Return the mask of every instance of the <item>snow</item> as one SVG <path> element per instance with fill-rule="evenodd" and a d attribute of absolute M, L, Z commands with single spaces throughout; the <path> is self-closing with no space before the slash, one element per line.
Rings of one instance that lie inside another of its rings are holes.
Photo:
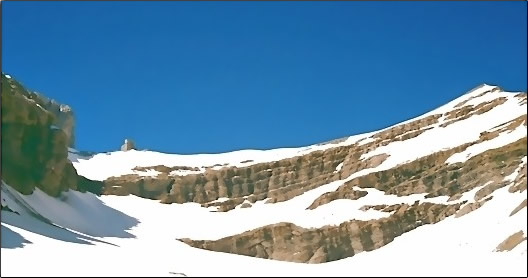
<path fill-rule="evenodd" d="M 457 109 L 457 105 L 465 101 L 472 101 L 472 105 L 477 105 L 482 102 L 482 97 L 476 97 L 485 92 L 489 92 L 495 89 L 498 89 L 499 87 L 491 85 L 486 84 L 482 84 L 466 93 L 458 98 L 451 101 L 446 104 L 423 115 L 423 117 L 440 113 L 443 114 L 452 110 Z M 483 96 L 492 94 L 488 93 Z M 467 103 L 463 105 L 464 107 Z"/>
<path fill-rule="evenodd" d="M 73 148 L 69 147 L 68 148 L 68 161 L 69 159 L 72 163 L 74 162 L 78 162 L 81 160 L 85 160 L 90 159 L 91 156 L 81 155 L 81 152 Z"/>
<path fill-rule="evenodd" d="M 37 104 L 37 108 L 38 107 L 42 110 L 46 111 L 41 105 L 37 103 L 36 106 Z M 33 101 L 34 103 L 34 100 L 30 100 Z"/>
<path fill-rule="evenodd" d="M 369 143 L 376 141 L 376 139 L 375 139 L 371 136 L 359 141 L 358 144 L 358 146 L 361 146 L 366 144 Z"/>
<path fill-rule="evenodd" d="M 58 126 L 54 125 L 50 125 L 50 129 L 59 130 L 60 128 Z"/>
<path fill-rule="evenodd" d="M 9 79 L 11 79 L 11 76 L 7 74 L 5 74 L 5 77 Z"/>
<path fill-rule="evenodd" d="M 527 136 L 527 130 L 525 126 L 521 125 L 512 131 L 504 131 L 498 136 L 490 140 L 487 140 L 469 147 L 465 150 L 461 152 L 454 154 L 445 161 L 449 164 L 460 162 L 464 162 L 470 159 L 470 158 L 488 150 L 493 149 L 499 148 L 501 147 L 517 141 Z"/>
<path fill-rule="evenodd" d="M 37 188 L 29 195 L 24 195 L 11 188 L 8 184 L 2 183 L 2 192 L 9 192 L 9 202 L 23 204 L 16 207 L 16 211 L 20 213 L 33 213 L 62 227 L 70 229 L 94 236 L 105 237 L 130 237 L 132 235 L 125 231 L 137 224 L 136 220 L 106 205 L 95 195 L 91 193 L 83 193 L 71 190 L 62 193 L 59 198 L 53 198 Z"/>
<path fill-rule="evenodd" d="M 468 100 L 465 104 L 459 107 L 460 108 L 466 106 L 476 106 L 482 103 L 487 102 L 493 101 L 496 97 L 495 92 L 489 92 L 479 97 Z"/>
<path fill-rule="evenodd" d="M 140 176 L 147 177 L 155 177 L 162 173 L 158 171 L 153 169 L 147 169 L 143 171 L 139 171 L 133 170 L 133 173 Z"/>
<path fill-rule="evenodd" d="M 174 170 L 169 173 L 169 175 L 174 176 L 183 176 L 191 174 L 198 174 L 204 172 L 200 170 L 196 171 L 190 170 Z"/>
<path fill-rule="evenodd" d="M 494 182 L 492 181 L 490 181 L 480 186 L 478 186 L 469 191 L 463 193 L 461 197 L 458 201 L 463 202 L 463 201 L 472 202 L 476 201 L 476 194 L 479 190 L 492 183 Z M 514 172 L 513 174 L 517 175 L 515 174 L 518 174 Z"/>
<path fill-rule="evenodd" d="M 343 162 L 341 162 L 336 168 L 334 172 L 335 173 L 339 172 L 342 168 L 343 166 Z"/>

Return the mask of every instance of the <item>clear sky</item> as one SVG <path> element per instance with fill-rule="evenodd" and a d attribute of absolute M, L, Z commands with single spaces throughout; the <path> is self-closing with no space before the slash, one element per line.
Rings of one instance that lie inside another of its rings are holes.
<path fill-rule="evenodd" d="M 118 150 L 125 137 L 134 139 L 138 147 L 176 153 L 213 153 L 249 148 L 260 149 L 301 146 L 382 128 L 422 114 L 443 104 L 482 83 L 494 84 L 513 91 L 527 91 L 527 2 L 181 2 L 7 2 L 1 3 L 1 45 L 2 71 L 11 74 L 26 86 L 73 107 L 76 118 L 76 147 L 81 150 L 100 151 Z"/>

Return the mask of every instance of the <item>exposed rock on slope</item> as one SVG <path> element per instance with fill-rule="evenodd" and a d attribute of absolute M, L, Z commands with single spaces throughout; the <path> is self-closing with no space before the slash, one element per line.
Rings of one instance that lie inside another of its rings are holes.
<path fill-rule="evenodd" d="M 497 246 L 496 251 L 501 252 L 506 251 L 510 251 L 518 245 L 523 241 L 527 240 L 527 238 L 524 234 L 522 230 L 515 233 L 510 236 Z"/>
<path fill-rule="evenodd" d="M 60 129 L 65 133 L 67 143 L 69 147 L 74 147 L 75 140 L 74 135 L 74 116 L 73 111 L 70 106 L 56 102 L 56 101 L 36 92 L 27 89 L 14 78 L 7 78 L 6 75 L 2 74 L 2 91 L 13 90 L 31 100 L 36 104 L 37 104 L 45 110 L 53 115 L 52 122 L 53 127 Z"/>
<path fill-rule="evenodd" d="M 2 179 L 23 194 L 30 194 L 36 186 L 52 196 L 58 196 L 61 192 L 71 189 L 85 190 L 87 188 L 92 188 L 96 191 L 100 191 L 101 183 L 78 176 L 76 170 L 68 159 L 68 146 L 73 145 L 73 121 L 71 109 L 65 105 L 61 105 L 28 91 L 12 78 L 8 78 L 2 73 L 2 87 L 1 102 L 2 114 L 1 121 Z"/>
<path fill-rule="evenodd" d="M 426 197 L 446 196 L 453 197 L 485 184 L 476 194 L 477 201 L 487 196 L 496 189 L 506 185 L 503 180 L 505 176 L 513 173 L 521 163 L 521 159 L 527 155 L 526 137 L 513 143 L 500 148 L 487 151 L 475 156 L 464 163 L 446 164 L 445 160 L 458 150 L 457 149 L 436 153 L 390 169 L 369 174 L 350 180 L 333 192 L 325 194 L 317 199 L 314 204 L 324 204 L 336 199 L 342 198 L 354 191 L 354 187 L 365 188 L 374 188 L 399 196 L 404 196 L 413 194 L 428 193 Z"/>
<path fill-rule="evenodd" d="M 402 205 L 391 216 L 375 220 L 365 221 L 354 220 L 345 222 L 337 226 L 327 226 L 317 229 L 305 229 L 289 223 L 282 223 L 271 225 L 215 241 L 195 241 L 187 239 L 181 240 L 192 246 L 210 250 L 286 261 L 316 263 L 320 263 L 342 259 L 364 251 L 370 251 L 381 247 L 391 242 L 395 237 L 425 224 L 433 224 L 455 213 L 460 205 L 444 205 L 425 203 L 424 204 Z"/>
<path fill-rule="evenodd" d="M 336 191 L 323 194 L 308 209 L 314 209 L 321 205 L 329 203 L 338 198 L 357 199 L 367 195 L 365 191 L 357 190 L 353 188 L 375 188 L 398 196 L 423 193 L 428 193 L 427 198 L 441 195 L 452 196 L 466 192 L 485 184 L 487 184 L 475 193 L 475 202 L 463 205 L 466 201 L 445 206 L 435 205 L 429 203 L 397 206 L 387 209 L 383 206 L 384 211 L 395 211 L 391 216 L 367 222 L 359 221 L 346 222 L 337 227 L 331 226 L 313 230 L 308 230 L 282 223 L 272 225 L 214 241 L 195 241 L 187 239 L 183 241 L 195 247 L 212 250 L 288 261 L 318 263 L 345 258 L 361 252 L 374 250 L 390 242 L 396 237 L 421 225 L 434 223 L 456 213 L 456 217 L 461 217 L 481 207 L 487 201 L 491 199 L 490 193 L 508 184 L 503 181 L 504 177 L 511 174 L 521 166 L 521 158 L 526 156 L 526 137 L 516 142 L 498 149 L 490 150 L 474 157 L 464 164 L 451 166 L 430 158 L 449 157 L 449 154 L 435 155 L 385 171 L 378 172 L 353 179 L 342 186 Z M 354 223 L 358 225 L 355 231 L 345 228 Z M 423 162 L 436 162 L 439 166 L 423 164 Z"/>
<path fill-rule="evenodd" d="M 251 202 L 267 199 L 269 203 L 284 201 L 290 199 L 316 187 L 336 180 L 366 168 L 371 168 L 380 164 L 386 156 L 377 156 L 364 160 L 357 159 L 367 150 L 356 146 L 334 148 L 323 151 L 316 151 L 304 156 L 296 157 L 268 163 L 255 164 L 243 168 L 227 167 L 218 170 L 208 169 L 202 174 L 193 174 L 182 176 L 159 175 L 155 177 L 144 177 L 137 175 L 114 177 L 105 180 L 105 194 L 115 194 L 122 195 L 133 194 L 143 197 L 160 199 L 166 203 L 181 203 L 194 201 L 206 205 L 220 205 L 223 211 L 230 210 L 247 199 Z M 219 204 L 206 204 L 222 197 L 230 198 L 232 200 Z M 341 171 L 335 172 L 336 168 L 340 163 L 344 163 Z"/>

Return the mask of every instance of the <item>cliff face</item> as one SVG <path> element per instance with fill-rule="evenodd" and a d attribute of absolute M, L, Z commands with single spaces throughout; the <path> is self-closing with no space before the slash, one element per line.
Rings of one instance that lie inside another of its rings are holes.
<path fill-rule="evenodd" d="M 224 211 L 229 210 L 242 203 L 247 198 L 252 202 L 268 198 L 269 203 L 284 201 L 316 187 L 339 179 L 343 175 L 376 165 L 383 161 L 383 157 L 375 157 L 362 162 L 357 159 L 362 152 L 353 152 L 347 147 L 331 149 L 327 151 L 317 151 L 306 155 L 268 163 L 261 163 L 242 168 L 234 167 L 225 167 L 218 170 L 207 168 L 203 174 L 193 174 L 182 176 L 172 176 L 168 175 L 173 168 L 157 169 L 165 172 L 155 177 L 143 177 L 136 175 L 113 177 L 105 180 L 105 194 L 112 194 L 125 195 L 132 193 L 143 197 L 159 199 L 166 203 L 172 203 L 197 202 L 206 205 L 221 205 Z M 340 173 L 334 169 L 345 160 L 349 161 Z M 223 197 L 231 199 L 226 202 L 205 204 Z M 145 170 L 150 168 L 139 168 Z"/>
<path fill-rule="evenodd" d="M 92 181 L 88 182 L 78 175 L 72 164 L 68 159 L 68 147 L 73 145 L 73 114 L 69 107 L 30 92 L 14 79 L 2 74 L 1 115 L 1 131 L 2 179 L 23 194 L 31 194 L 36 186 L 52 196 L 57 196 L 62 192 L 72 188 L 82 190 L 88 183 L 98 183 Z"/>
<path fill-rule="evenodd" d="M 69 147 L 74 147 L 75 140 L 74 133 L 74 119 L 73 110 L 68 105 L 62 104 L 57 103 L 55 100 L 51 100 L 40 94 L 32 93 L 35 99 L 39 99 L 45 109 L 54 115 L 54 119 L 53 124 L 59 128 L 63 131 L 67 139 L 67 143 Z"/>
<path fill-rule="evenodd" d="M 2 86 L 2 90 L 10 91 L 10 90 L 22 95 L 31 100 L 34 105 L 37 104 L 44 110 L 52 114 L 52 125 L 57 128 L 61 129 L 65 134 L 67 143 L 69 147 L 74 147 L 75 140 L 74 133 L 74 113 L 70 106 L 56 102 L 56 101 L 36 92 L 29 90 L 12 77 L 7 78 L 6 75 L 2 74 L 2 84 L 6 84 Z"/>

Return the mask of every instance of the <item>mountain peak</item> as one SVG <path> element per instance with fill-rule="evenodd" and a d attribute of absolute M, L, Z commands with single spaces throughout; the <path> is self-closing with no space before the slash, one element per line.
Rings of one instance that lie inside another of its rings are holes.
<path fill-rule="evenodd" d="M 501 90 L 503 89 L 496 85 L 492 85 L 485 83 L 483 83 L 479 85 L 470 90 L 463 95 L 474 94 L 483 94 L 488 92 L 492 92 L 503 91 Z"/>

